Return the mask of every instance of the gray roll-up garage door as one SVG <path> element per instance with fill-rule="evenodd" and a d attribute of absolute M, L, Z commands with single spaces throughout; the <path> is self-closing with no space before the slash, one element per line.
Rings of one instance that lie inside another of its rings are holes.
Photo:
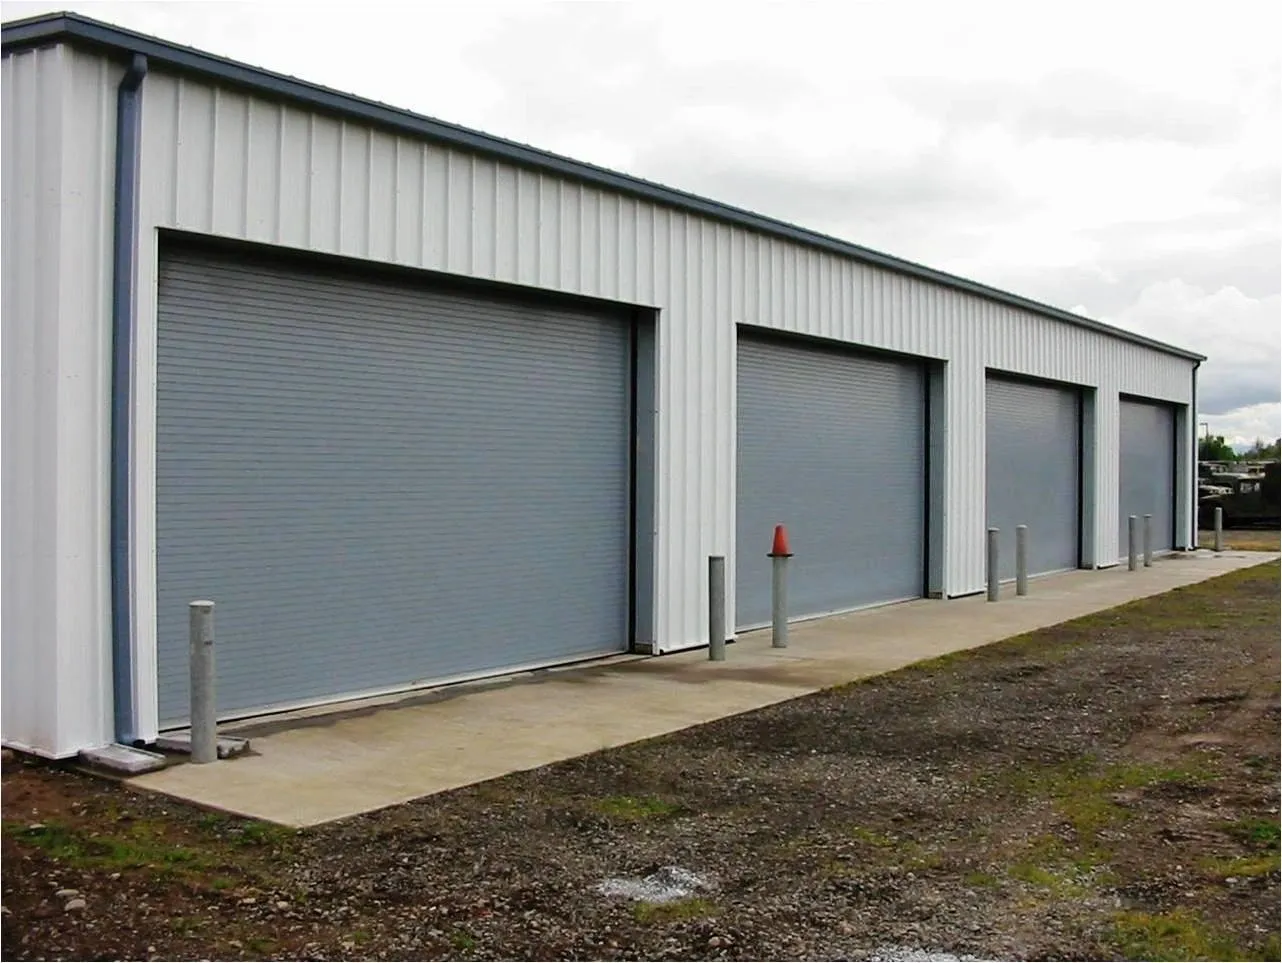
<path fill-rule="evenodd" d="M 462 292 L 434 282 L 376 277 L 334 268 L 175 250 L 162 259 L 159 296 L 157 518 L 159 706 L 163 726 L 182 722 L 188 715 L 187 602 L 203 597 L 217 601 L 218 708 L 223 716 L 619 651 L 627 646 L 630 333 L 628 319 L 578 307 Z"/>
<path fill-rule="evenodd" d="M 804 617 L 923 595 L 925 530 L 925 380 L 922 365 L 892 359 L 851 354 L 801 344 L 741 337 L 738 346 L 736 566 L 736 625 L 742 630 L 769 622 L 771 605 L 770 545 L 775 524 L 787 524 L 794 557 L 789 565 L 790 614 Z"/>
<path fill-rule="evenodd" d="M 1028 525 L 1028 573 L 1041 574 L 1078 567 L 1080 555 L 1080 391 L 1071 388 L 1006 379 L 990 375 L 986 384 L 986 525 L 1000 529 L 1000 577 L 1011 578 L 1015 575 L 1015 527 L 1021 524 Z"/>
<path fill-rule="evenodd" d="M 1120 471 L 1119 558 L 1126 557 L 1128 548 L 1128 516 L 1151 514 L 1153 549 L 1168 550 L 1173 546 L 1175 485 L 1175 411 L 1170 405 L 1122 398 L 1120 405 Z"/>

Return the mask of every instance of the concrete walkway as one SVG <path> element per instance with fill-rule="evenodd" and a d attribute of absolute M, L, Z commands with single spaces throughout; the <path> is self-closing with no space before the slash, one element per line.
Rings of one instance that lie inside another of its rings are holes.
<path fill-rule="evenodd" d="M 252 736 L 253 751 L 246 756 L 202 766 L 183 764 L 130 780 L 136 786 L 240 814 L 298 827 L 314 825 L 740 713 L 953 651 L 967 649 L 1277 558 L 1277 554 L 1256 552 L 1196 553 L 1161 558 L 1148 570 L 1079 571 L 1033 580 L 1028 597 L 1015 599 L 1011 585 L 1000 603 L 987 603 L 983 596 L 947 601 L 921 600 L 792 625 L 789 649 L 772 650 L 768 631 L 748 633 L 729 647 L 725 663 L 709 663 L 704 649 L 651 658 L 631 657 L 483 686 L 452 687 L 432 694 L 233 728 L 234 733 Z"/>

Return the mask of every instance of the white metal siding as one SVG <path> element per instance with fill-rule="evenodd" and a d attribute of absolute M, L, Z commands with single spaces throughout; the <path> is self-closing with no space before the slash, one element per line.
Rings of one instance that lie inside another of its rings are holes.
<path fill-rule="evenodd" d="M 111 698 L 108 540 L 110 332 L 110 220 L 113 167 L 115 70 L 104 60 L 53 47 L 3 57 L 3 271 L 2 342 L 3 428 L 3 736 L 6 743 L 61 757 L 110 739 Z"/>
<path fill-rule="evenodd" d="M 701 583 L 708 553 L 734 558 L 734 326 L 738 321 L 945 360 L 945 590 L 951 596 L 981 590 L 984 578 L 984 368 L 988 367 L 1095 387 L 1094 537 L 1100 560 L 1117 557 L 1118 391 L 1187 405 L 1191 386 L 1190 361 L 1072 325 L 746 229 L 263 99 L 154 70 L 145 80 L 135 415 L 135 598 L 142 735 L 155 717 L 155 438 L 156 228 L 171 228 L 327 252 L 651 305 L 661 309 L 657 338 L 656 642 L 663 650 L 707 641 Z M 85 471 L 59 474 L 48 460 L 37 471 L 43 525 L 79 517 L 95 535 L 70 544 L 55 592 L 92 592 L 71 614 L 59 614 L 63 598 L 45 597 L 12 624 L 15 636 L 47 637 L 50 619 L 80 619 L 85 629 L 61 637 L 90 638 L 94 654 L 86 664 L 64 663 L 76 694 L 95 693 L 93 707 L 68 710 L 100 719 L 106 636 L 106 384 L 112 144 L 117 70 L 92 52 L 58 51 L 15 55 L 9 61 L 51 57 L 58 66 L 24 88 L 6 83 L 6 97 L 56 99 L 63 117 L 59 135 L 38 144 L 28 170 L 54 171 L 64 230 L 40 266 L 44 288 L 77 301 L 61 301 L 54 346 L 30 345 L 5 354 L 5 376 L 27 364 L 49 373 L 49 358 L 77 359 L 86 376 L 74 382 L 42 377 L 31 401 L 61 416 L 58 447 Z M 56 395 L 80 391 L 95 404 L 57 409 Z"/>

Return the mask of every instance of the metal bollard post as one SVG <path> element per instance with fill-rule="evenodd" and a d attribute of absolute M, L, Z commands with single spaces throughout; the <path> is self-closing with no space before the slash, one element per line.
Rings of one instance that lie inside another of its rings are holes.
<path fill-rule="evenodd" d="M 1027 545 L 1028 525 L 1016 525 L 1016 596 L 1026 596 L 1028 592 Z"/>
<path fill-rule="evenodd" d="M 1152 514 L 1145 514 L 1143 517 L 1143 532 L 1142 536 L 1143 556 L 1143 563 L 1144 567 L 1151 567 L 1153 562 L 1152 535 Z"/>
<path fill-rule="evenodd" d="M 1222 507 L 1216 507 L 1214 511 L 1214 551 L 1218 553 L 1223 552 L 1223 511 Z"/>
<path fill-rule="evenodd" d="M 776 525 L 772 550 L 769 555 L 772 561 L 772 648 L 786 648 L 788 644 L 787 564 L 793 554 L 790 550 L 785 525 Z"/>
<path fill-rule="evenodd" d="M 1128 571 L 1136 571 L 1138 567 L 1139 519 L 1135 514 L 1128 516 Z"/>
<path fill-rule="evenodd" d="M 189 630 L 190 666 L 191 762 L 196 763 L 210 763 L 217 760 L 217 738 L 214 639 L 214 601 L 198 600 L 189 604 L 190 625 Z"/>
<path fill-rule="evenodd" d="M 723 556 L 710 556 L 708 560 L 709 586 L 709 661 L 724 661 L 726 656 L 725 603 L 725 560 Z"/>
<path fill-rule="evenodd" d="M 999 537 L 1000 529 L 991 527 L 987 531 L 987 601 L 996 602 L 999 598 Z"/>

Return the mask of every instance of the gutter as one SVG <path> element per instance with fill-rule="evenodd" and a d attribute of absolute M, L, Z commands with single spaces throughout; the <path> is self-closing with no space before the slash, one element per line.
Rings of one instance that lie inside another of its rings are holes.
<path fill-rule="evenodd" d="M 148 69 L 147 57 L 135 52 L 118 88 L 113 219 L 112 311 L 112 361 L 110 397 L 110 545 L 114 730 L 116 742 L 132 747 L 137 740 L 137 709 L 134 687 L 135 670 L 131 580 L 132 465 L 132 417 L 133 346 L 136 323 L 136 268 L 138 237 L 138 199 L 142 106 L 142 84 Z"/>
<path fill-rule="evenodd" d="M 1037 301 L 737 207 L 525 145 L 227 59 L 71 13 L 16 20 L 3 26 L 3 51 L 8 53 L 61 41 L 71 41 L 95 49 L 141 55 L 168 68 L 209 79 L 215 83 L 275 99 L 281 99 L 338 117 L 355 118 L 367 124 L 512 164 L 528 170 L 541 171 L 681 211 L 689 212 L 768 236 L 776 237 L 1067 323 L 1188 360 L 1205 360 L 1201 355 Z"/>

